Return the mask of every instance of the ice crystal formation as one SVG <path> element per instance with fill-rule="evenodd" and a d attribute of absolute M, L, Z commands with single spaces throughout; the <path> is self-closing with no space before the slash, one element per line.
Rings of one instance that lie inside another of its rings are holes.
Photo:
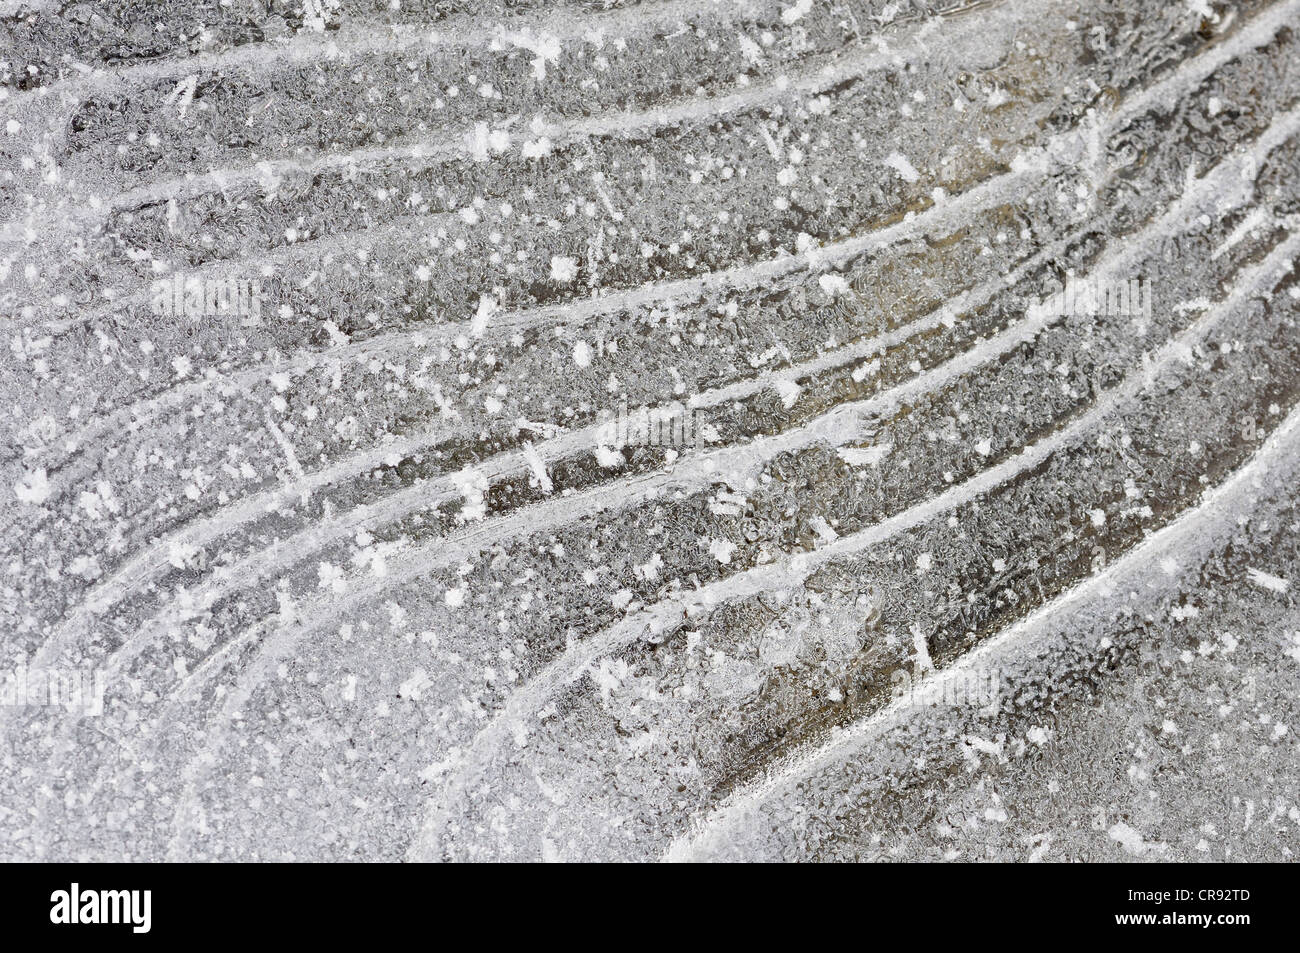
<path fill-rule="evenodd" d="M 126 860 L 1287 860 L 1300 848 L 1300 533 L 1300 282 L 1300 0 L 85 0 L 1 0 L 0 72 L 0 858 Z"/>

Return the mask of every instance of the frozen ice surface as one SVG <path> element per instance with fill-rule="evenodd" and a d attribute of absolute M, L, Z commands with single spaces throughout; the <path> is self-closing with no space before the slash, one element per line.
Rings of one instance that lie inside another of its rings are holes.
<path fill-rule="evenodd" d="M 1287 860 L 1300 848 L 1300 508 L 1300 282 L 1300 0 L 654 0 L 145 2 L 0 2 L 0 734 L 0 859 Z"/>

